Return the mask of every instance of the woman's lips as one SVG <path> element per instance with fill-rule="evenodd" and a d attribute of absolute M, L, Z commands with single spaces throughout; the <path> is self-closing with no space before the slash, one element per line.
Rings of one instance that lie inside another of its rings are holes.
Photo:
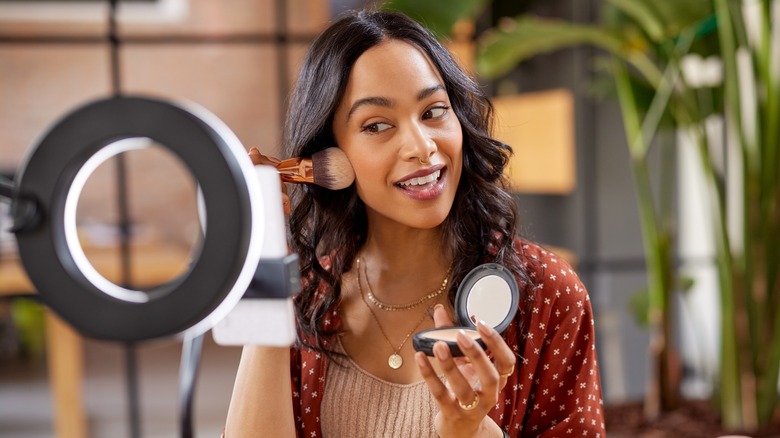
<path fill-rule="evenodd" d="M 425 170 L 416 172 L 406 176 L 400 181 L 394 184 L 405 195 L 417 200 L 429 200 L 435 198 L 444 191 L 446 170 L 443 165 L 437 165 Z"/>
<path fill-rule="evenodd" d="M 443 169 L 446 166 L 443 164 L 437 164 L 426 169 L 422 169 L 409 174 L 403 177 L 396 181 L 396 185 L 408 182 L 413 179 L 423 177 L 427 177 L 432 174 Z"/>
<path fill-rule="evenodd" d="M 399 183 L 403 188 L 412 190 L 416 187 L 423 186 L 431 183 L 437 181 L 442 171 L 438 170 L 425 176 L 413 177 Z"/>

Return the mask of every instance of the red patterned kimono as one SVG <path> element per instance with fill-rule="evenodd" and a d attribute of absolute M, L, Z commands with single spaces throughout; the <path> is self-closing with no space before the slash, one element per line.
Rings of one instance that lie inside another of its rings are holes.
<path fill-rule="evenodd" d="M 529 436 L 556 437 L 605 437 L 600 383 L 595 348 L 593 315 L 587 291 L 569 265 L 554 254 L 532 244 L 518 241 L 515 246 L 522 258 L 529 277 L 535 285 L 529 291 L 531 303 L 522 301 L 516 319 L 502 335 L 508 344 L 518 355 L 518 365 L 499 396 L 499 401 L 489 415 L 510 437 Z M 324 354 L 303 347 L 293 348 L 291 365 L 295 418 L 298 437 L 315 438 L 321 437 L 319 420 L 321 403 L 326 386 L 326 374 L 327 360 Z M 325 320 L 326 326 L 339 327 L 338 313 L 334 308 L 331 320 Z M 523 333 L 518 336 L 521 320 Z"/>

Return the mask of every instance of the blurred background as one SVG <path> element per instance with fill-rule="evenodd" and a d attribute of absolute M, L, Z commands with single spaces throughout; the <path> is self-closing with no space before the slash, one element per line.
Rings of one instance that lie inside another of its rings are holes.
<path fill-rule="evenodd" d="M 489 31 L 511 32 L 516 23 L 506 17 L 529 16 L 586 26 L 604 23 L 604 3 L 627 4 L 594 0 L 497 0 L 452 3 L 469 12 L 448 22 L 443 39 L 467 71 L 472 72 L 494 102 L 497 112 L 497 136 L 517 151 L 508 172 L 521 214 L 521 228 L 525 237 L 551 247 L 573 264 L 588 288 L 595 313 L 604 405 L 616 405 L 645 400 L 657 366 L 648 353 L 652 334 L 647 325 L 649 280 L 632 156 L 624 126 L 625 108 L 614 95 L 615 81 L 604 75 L 603 48 L 570 38 L 553 48 L 539 48 L 496 73 L 487 74 L 480 47 Z M 97 0 L 0 1 L 0 173 L 11 179 L 31 146 L 51 124 L 76 107 L 118 92 L 193 102 L 213 112 L 233 130 L 244 145 L 277 157 L 287 96 L 309 43 L 339 12 L 368 4 L 357 0 L 125 0 L 118 2 L 115 29 L 109 23 L 110 2 Z M 177 433 L 177 380 L 181 341 L 164 340 L 128 347 L 82 338 L 40 304 L 16 257 L 13 236 L 7 233 L 8 205 L 0 202 L 0 366 L 0 437 L 132 436 L 131 417 L 139 417 L 142 437 L 172 436 Z M 130 234 L 134 260 L 130 280 L 138 285 L 161 284 L 182 272 L 198 235 L 194 182 L 185 167 L 163 149 L 154 144 L 105 161 L 90 178 L 79 201 L 78 222 L 82 244 L 93 265 L 109 279 L 123 275 L 118 247 L 122 231 Z M 680 141 L 673 132 L 650 138 L 658 146 L 645 156 L 649 181 L 659 190 L 658 198 L 673 229 L 690 231 L 678 242 L 670 242 L 675 266 L 686 268 L 686 295 L 670 295 L 672 328 L 666 333 L 682 353 L 671 356 L 678 374 L 675 381 L 685 398 L 711 397 L 718 353 L 717 292 L 712 239 L 707 232 L 695 180 L 686 182 L 697 160 L 667 148 Z M 218 436 L 224 421 L 240 349 L 218 346 L 207 336 L 196 393 L 195 412 L 197 436 Z M 425 24 L 433 25 L 437 11 L 426 11 L 417 8 Z M 391 6 L 414 11 L 414 2 L 397 1 Z M 673 181 L 694 191 L 665 190 Z M 133 412 L 135 396 L 141 412 Z"/>

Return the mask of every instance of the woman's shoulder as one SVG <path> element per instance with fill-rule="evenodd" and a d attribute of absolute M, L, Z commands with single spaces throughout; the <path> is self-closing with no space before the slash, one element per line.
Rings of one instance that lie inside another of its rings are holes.
<path fill-rule="evenodd" d="M 513 242 L 513 247 L 522 260 L 530 259 L 539 261 L 557 263 L 561 262 L 567 266 L 569 266 L 568 258 L 573 257 L 564 253 L 562 250 L 518 237 L 516 237 Z"/>
<path fill-rule="evenodd" d="M 559 301 L 587 299 L 587 292 L 575 270 L 567 260 L 555 251 L 537 243 L 517 238 L 514 243 L 514 247 L 519 256 L 526 275 L 531 284 L 527 285 L 533 290 L 532 295 L 535 301 L 546 301 L 552 299 Z"/>
<path fill-rule="evenodd" d="M 515 238 L 513 246 L 520 258 L 521 262 L 528 273 L 545 271 L 549 269 L 556 269 L 559 271 L 565 271 L 565 273 L 561 272 L 562 275 L 572 274 L 576 276 L 575 272 L 569 260 L 573 256 L 566 254 L 562 254 L 561 251 L 543 245 L 519 238 Z"/>

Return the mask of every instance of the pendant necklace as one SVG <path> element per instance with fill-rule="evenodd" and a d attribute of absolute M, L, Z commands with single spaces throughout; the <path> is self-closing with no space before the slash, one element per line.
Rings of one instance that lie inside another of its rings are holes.
<path fill-rule="evenodd" d="M 388 358 L 388 366 L 393 369 L 399 369 L 403 364 L 403 358 L 400 354 L 400 351 L 411 335 L 422 323 L 428 314 L 428 312 L 424 312 L 422 317 L 412 329 L 406 335 L 397 348 L 394 348 L 392 343 L 380 323 L 378 318 L 366 299 L 366 295 L 363 290 L 362 286 L 360 264 L 360 258 L 356 258 L 356 266 L 358 273 L 358 286 L 361 298 L 366 306 L 369 310 L 381 333 L 388 343 L 393 352 Z M 366 283 L 368 287 L 370 296 L 372 295 L 368 279 L 366 274 Z M 440 294 L 446 284 L 446 277 L 445 282 L 437 295 Z M 413 304 L 414 308 L 422 302 L 421 300 L 420 303 Z"/>

